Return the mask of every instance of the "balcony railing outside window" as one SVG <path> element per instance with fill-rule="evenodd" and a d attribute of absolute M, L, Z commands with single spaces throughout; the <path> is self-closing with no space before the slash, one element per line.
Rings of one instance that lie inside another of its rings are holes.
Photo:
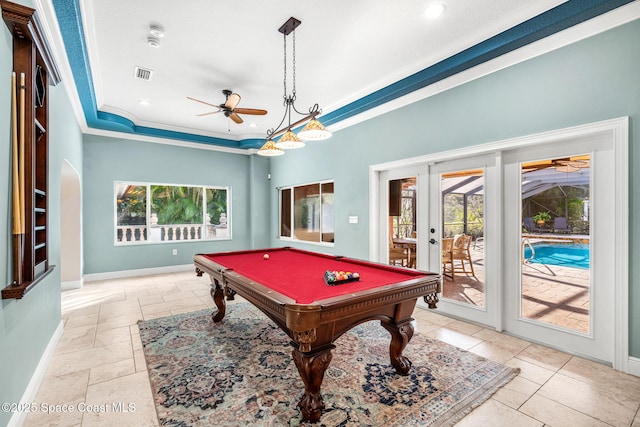
<path fill-rule="evenodd" d="M 230 189 L 226 187 L 182 186 L 115 182 L 116 208 L 115 241 L 116 245 L 155 243 L 174 241 L 188 241 L 226 239 L 231 237 L 228 213 L 229 209 Z"/>

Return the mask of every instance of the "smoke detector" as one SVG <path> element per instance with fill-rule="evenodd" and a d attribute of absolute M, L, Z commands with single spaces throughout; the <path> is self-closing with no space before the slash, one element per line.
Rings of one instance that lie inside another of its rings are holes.
<path fill-rule="evenodd" d="M 160 46 L 160 41 L 157 37 L 149 36 L 147 39 L 148 45 L 151 47 L 155 48 L 159 48 Z"/>
<path fill-rule="evenodd" d="M 149 27 L 149 32 L 151 36 L 158 38 L 162 38 L 164 35 L 164 31 L 163 27 L 157 24 L 151 24 Z"/>
<path fill-rule="evenodd" d="M 164 30 L 162 26 L 158 24 L 150 24 L 149 28 L 149 32 L 150 36 L 147 39 L 148 45 L 154 48 L 160 48 L 160 38 L 164 37 Z"/>

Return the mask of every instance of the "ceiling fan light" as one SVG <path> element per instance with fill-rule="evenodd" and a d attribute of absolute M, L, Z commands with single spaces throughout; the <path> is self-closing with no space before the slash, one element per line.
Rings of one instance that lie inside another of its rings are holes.
<path fill-rule="evenodd" d="M 316 118 L 311 119 L 297 135 L 304 140 L 315 141 L 327 139 L 331 137 L 332 133 L 325 128 Z"/>
<path fill-rule="evenodd" d="M 270 139 L 265 142 L 265 143 L 260 149 L 257 153 L 258 155 L 270 157 L 279 156 L 284 154 L 284 151 L 279 148 L 275 146 L 274 141 Z"/>
<path fill-rule="evenodd" d="M 280 149 L 293 149 L 305 147 L 305 143 L 294 133 L 289 129 L 275 144 L 276 147 Z"/>

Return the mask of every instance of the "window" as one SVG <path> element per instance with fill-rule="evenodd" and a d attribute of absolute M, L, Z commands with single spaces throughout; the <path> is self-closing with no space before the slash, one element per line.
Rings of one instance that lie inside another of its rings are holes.
<path fill-rule="evenodd" d="M 280 189 L 280 237 L 311 242 L 317 242 L 334 243 L 334 215 L 333 211 L 334 199 L 334 182 L 322 182 Z"/>
<path fill-rule="evenodd" d="M 115 225 L 115 241 L 117 245 L 177 241 L 230 239 L 229 197 L 230 189 L 226 187 L 188 186 L 115 182 L 115 191 L 116 218 Z"/>
<path fill-rule="evenodd" d="M 390 181 L 390 215 L 393 219 L 393 236 L 399 238 L 410 238 L 415 237 L 416 227 L 416 214 L 417 210 L 416 189 L 416 177 L 407 178 Z"/>

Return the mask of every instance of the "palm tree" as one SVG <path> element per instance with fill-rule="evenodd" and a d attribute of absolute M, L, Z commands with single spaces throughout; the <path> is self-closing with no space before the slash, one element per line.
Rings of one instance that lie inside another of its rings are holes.
<path fill-rule="evenodd" d="M 202 195 L 203 187 L 171 186 L 151 186 L 151 210 L 157 214 L 158 218 L 158 224 L 195 224 L 203 222 L 202 211 Z"/>
<path fill-rule="evenodd" d="M 207 207 L 207 212 L 210 216 L 212 224 L 219 224 L 221 214 L 226 213 L 227 209 L 227 189 L 215 189 L 209 188 L 206 189 Z"/>
<path fill-rule="evenodd" d="M 146 186 L 138 186 L 128 185 L 122 187 L 122 190 L 117 199 L 117 225 L 142 225 L 146 223 Z"/>

